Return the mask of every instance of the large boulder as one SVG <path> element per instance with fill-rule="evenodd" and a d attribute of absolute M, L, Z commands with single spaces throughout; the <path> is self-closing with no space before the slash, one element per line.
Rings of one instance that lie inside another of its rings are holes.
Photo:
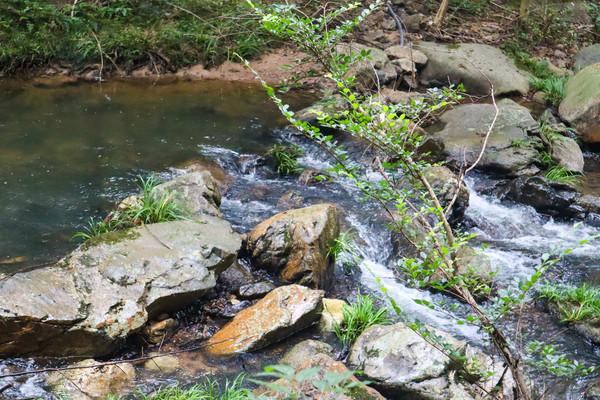
<path fill-rule="evenodd" d="M 455 84 L 463 83 L 469 93 L 484 95 L 490 93 L 492 83 L 494 87 L 494 94 L 499 95 L 513 93 L 527 94 L 529 90 L 529 80 L 500 49 L 488 45 L 471 43 L 447 44 L 442 44 L 430 42 L 421 42 L 414 46 L 426 55 L 429 60 L 421 75 L 422 82 L 427 85 L 446 85 L 450 82 Z"/>
<path fill-rule="evenodd" d="M 575 58 L 574 67 L 575 72 L 594 64 L 600 64 L 600 43 L 592 45 L 588 46 L 582 49 L 576 54 Z"/>
<path fill-rule="evenodd" d="M 104 400 L 110 395 L 121 395 L 129 389 L 131 389 L 136 375 L 133 365 L 129 363 L 123 363 L 111 365 L 102 365 L 91 358 L 72 365 L 73 369 L 55 372 L 50 373 L 47 379 L 47 384 L 51 387 L 52 391 L 58 395 L 58 398 L 67 398 L 71 400 L 88 400 L 93 399 Z"/>
<path fill-rule="evenodd" d="M 229 223 L 217 217 L 205 215 L 201 221 L 185 220 L 148 225 L 106 235 L 92 244 L 84 244 L 54 266 L 16 274 L 0 282 L 0 356 L 99 356 L 108 354 L 118 349 L 128 336 L 139 331 L 148 321 L 161 313 L 176 310 L 193 302 L 215 286 L 217 274 L 235 262 L 242 240 L 232 229 Z"/>
<path fill-rule="evenodd" d="M 558 165 L 572 172 L 583 174 L 584 172 L 584 158 L 583 153 L 576 141 L 570 137 L 562 136 L 559 139 L 552 141 L 550 148 L 551 157 Z"/>
<path fill-rule="evenodd" d="M 479 376 L 478 385 L 472 384 L 460 378 L 451 359 L 403 323 L 386 326 L 377 325 L 365 330 L 352 346 L 348 359 L 349 364 L 353 369 L 362 371 L 365 377 L 384 394 L 392 398 L 402 396 L 435 400 L 466 400 L 488 398 L 480 389 L 493 390 L 504 370 L 502 362 L 495 362 L 488 356 L 479 350 L 440 331 L 429 327 L 429 331 L 449 345 L 463 352 L 468 360 L 466 365 L 470 375 Z M 511 399 L 512 379 L 508 375 L 504 380 L 503 390 L 506 399 Z M 485 375 L 485 372 L 491 372 L 491 376 Z"/>
<path fill-rule="evenodd" d="M 480 169 L 514 176 L 530 172 L 539 155 L 536 145 L 539 140 L 528 135 L 538 130 L 538 124 L 531 115 L 528 109 L 509 99 L 503 99 L 497 103 L 499 114 L 488 140 L 486 150 L 477 166 Z M 457 107 L 444 113 L 439 120 L 445 125 L 443 129 L 430 135 L 427 139 L 424 148 L 432 148 L 442 157 L 457 165 L 466 164 L 471 165 L 479 156 L 487 133 L 493 121 L 496 112 L 494 106 L 490 104 L 466 104 Z"/>
<path fill-rule="evenodd" d="M 247 249 L 254 265 L 274 271 L 279 272 L 282 280 L 286 282 L 294 282 L 313 287 L 326 289 L 330 286 L 333 276 L 334 261 L 328 253 L 332 242 L 339 236 L 339 215 L 336 207 L 331 204 L 319 204 L 299 209 L 289 210 L 275 215 L 256 226 L 247 238 Z"/>
<path fill-rule="evenodd" d="M 316 323 L 319 319 L 322 308 L 323 291 L 310 289 L 299 285 L 289 285 L 280 287 L 272 291 L 255 304 L 241 311 L 227 324 L 214 335 L 207 343 L 207 349 L 210 354 L 220 356 L 225 356 L 257 350 L 279 341 Z"/>
<path fill-rule="evenodd" d="M 583 141 L 587 143 L 600 143 L 600 64 L 593 64 L 578 72 L 574 77 L 570 78 L 565 87 L 565 96 L 559 107 L 559 113 L 562 119 L 568 122 L 577 129 L 578 133 L 582 136 Z"/>

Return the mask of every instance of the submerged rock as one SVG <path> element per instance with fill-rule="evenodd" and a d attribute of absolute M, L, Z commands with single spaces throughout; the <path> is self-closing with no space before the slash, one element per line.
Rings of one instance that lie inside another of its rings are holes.
<path fill-rule="evenodd" d="M 284 282 L 295 282 L 313 287 L 327 289 L 332 282 L 334 265 L 333 260 L 328 254 L 331 243 L 339 236 L 339 216 L 336 207 L 331 204 L 320 204 L 312 206 L 286 211 L 275 215 L 256 226 L 247 239 L 247 249 L 255 266 L 278 272 Z"/>
<path fill-rule="evenodd" d="M 491 89 L 490 82 L 494 87 L 494 94 L 499 95 L 513 93 L 527 94 L 529 90 L 529 80 L 500 49 L 488 45 L 471 43 L 447 44 L 442 44 L 430 42 L 421 42 L 414 46 L 423 52 L 429 59 L 427 64 L 421 75 L 422 82 L 427 85 L 447 85 L 449 81 L 454 84 L 463 83 L 469 93 L 484 95 L 489 94 Z"/>
<path fill-rule="evenodd" d="M 578 133 L 581 134 L 583 141 L 587 143 L 600 143 L 600 64 L 593 64 L 583 69 L 568 81 L 565 87 L 565 96 L 559 107 L 559 111 L 561 118 L 568 122 L 577 129 Z"/>
<path fill-rule="evenodd" d="M 503 99 L 497 103 L 499 110 L 499 114 L 488 141 L 486 150 L 477 167 L 483 170 L 513 175 L 518 175 L 525 172 L 529 173 L 539 154 L 535 147 L 535 138 L 529 137 L 529 133 L 536 132 L 538 125 L 531 115 L 528 109 L 509 99 Z M 441 122 L 445 124 L 443 129 L 430 135 L 425 146 L 433 148 L 443 157 L 458 165 L 465 163 L 470 166 L 479 156 L 486 135 L 491 125 L 495 115 L 495 107 L 490 104 L 468 104 L 458 106 L 442 115 Z"/>
<path fill-rule="evenodd" d="M 257 350 L 279 341 L 314 324 L 318 319 L 322 310 L 323 291 L 310 289 L 299 285 L 289 285 L 280 287 L 272 291 L 254 305 L 239 312 L 232 321 L 227 324 L 212 337 L 207 343 L 207 350 L 211 355 L 225 356 Z"/>
<path fill-rule="evenodd" d="M 242 240 L 232 229 L 229 223 L 217 217 L 205 215 L 201 221 L 185 220 L 148 225 L 104 236 L 97 243 L 81 246 L 53 267 L 19 273 L 0 282 L 0 356 L 46 355 L 51 356 L 98 356 L 108 354 L 118 349 L 128 336 L 139 331 L 148 321 L 161 313 L 179 309 L 193 302 L 215 286 L 217 274 L 235 262 Z"/>
<path fill-rule="evenodd" d="M 73 367 L 82 367 L 80 368 L 50 373 L 47 379 L 47 383 L 51 387 L 53 392 L 61 396 L 66 396 L 71 400 L 88 400 L 92 399 L 105 400 L 109 394 L 121 395 L 129 389 L 130 389 L 136 375 L 133 365 L 129 363 L 124 363 L 112 365 L 93 367 L 98 364 L 95 360 L 90 359 L 74 364 Z"/>
<path fill-rule="evenodd" d="M 366 379 L 372 381 L 372 385 L 388 396 L 395 398 L 402 395 L 435 400 L 463 400 L 487 398 L 478 386 L 460 379 L 450 358 L 441 352 L 404 324 L 399 324 L 386 326 L 376 325 L 366 330 L 356 341 L 350 351 L 348 362 L 353 369 L 362 371 Z M 477 375 L 486 371 L 493 372 L 492 376 L 480 378 L 478 383 L 488 391 L 493 389 L 504 369 L 502 362 L 495 362 L 488 356 L 479 350 L 440 331 L 429 328 L 447 344 L 464 351 L 468 365 L 472 366 L 470 373 Z M 503 392 L 507 399 L 513 399 L 511 394 L 512 380 L 509 374 L 504 380 Z"/>

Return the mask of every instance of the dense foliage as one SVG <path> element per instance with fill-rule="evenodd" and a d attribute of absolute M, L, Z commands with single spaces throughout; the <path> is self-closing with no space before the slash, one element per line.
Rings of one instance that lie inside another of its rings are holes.
<path fill-rule="evenodd" d="M 8 73 L 46 65 L 56 62 L 69 63 L 79 67 L 103 62 L 105 69 L 121 69 L 128 70 L 147 63 L 158 70 L 171 70 L 194 63 L 204 63 L 209 65 L 221 62 L 236 53 L 251 57 L 261 52 L 268 41 L 267 35 L 258 30 L 255 18 L 250 15 L 243 2 L 235 0 L 95 0 L 83 0 L 72 2 L 50 2 L 35 0 L 5 0 L 0 3 L 0 71 Z"/>

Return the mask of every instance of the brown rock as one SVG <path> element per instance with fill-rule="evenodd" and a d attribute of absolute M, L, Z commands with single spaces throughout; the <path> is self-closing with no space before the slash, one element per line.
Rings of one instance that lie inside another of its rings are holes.
<path fill-rule="evenodd" d="M 404 59 L 413 62 L 418 65 L 423 65 L 427 63 L 428 59 L 426 55 L 422 52 L 418 50 L 405 46 L 395 45 L 385 49 L 385 53 L 386 53 L 390 60 L 400 60 Z"/>
<path fill-rule="evenodd" d="M 317 288 L 327 289 L 332 281 L 334 264 L 332 258 L 328 256 L 329 247 L 332 242 L 339 234 L 339 216 L 336 207 L 331 204 L 319 204 L 313 206 L 282 212 L 262 222 L 248 235 L 247 244 L 247 249 L 254 265 L 274 271 L 279 271 L 282 279 L 287 282 L 295 282 Z"/>
<path fill-rule="evenodd" d="M 272 291 L 252 306 L 240 312 L 207 342 L 207 349 L 210 354 L 220 356 L 230 355 L 257 350 L 279 341 L 293 334 L 310 326 L 317 321 L 322 310 L 322 299 L 325 292 L 318 290 L 314 290 L 298 285 L 281 286 Z"/>

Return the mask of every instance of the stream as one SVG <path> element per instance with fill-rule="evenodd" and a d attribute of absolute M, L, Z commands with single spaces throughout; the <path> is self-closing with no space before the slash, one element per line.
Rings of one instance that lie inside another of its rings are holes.
<path fill-rule="evenodd" d="M 326 201 L 338 204 L 344 213 L 344 228 L 353 232 L 362 261 L 358 270 L 332 290 L 337 294 L 351 296 L 350 290 L 378 293 L 380 279 L 407 316 L 441 328 L 476 343 L 481 343 L 482 336 L 473 326 L 456 324 L 451 317 L 415 303 L 413 299 L 443 300 L 442 295 L 407 287 L 397 276 L 390 234 L 384 226 L 384 217 L 375 205 L 363 202 L 359 193 L 346 182 L 309 185 L 302 184 L 294 177 L 279 177 L 260 160 L 270 145 L 278 141 L 298 143 L 306 150 L 301 165 L 319 170 L 330 166 L 325 155 L 317 148 L 283 127 L 284 123 L 259 86 L 214 81 L 150 86 L 146 84 L 118 83 L 47 88 L 16 82 L 5 83 L 0 89 L 0 245 L 0 275 L 56 260 L 77 245 L 70 237 L 88 218 L 103 215 L 119 200 L 135 191 L 135 177 L 153 172 L 165 177 L 178 173 L 177 167 L 191 161 L 210 160 L 220 165 L 232 179 L 221 206 L 224 215 L 238 231 L 245 232 L 264 219 L 284 209 L 279 199 L 292 190 L 305 206 Z M 491 259 L 497 273 L 498 287 L 508 288 L 518 279 L 530 276 L 544 252 L 573 248 L 573 252 L 551 271 L 552 280 L 600 283 L 600 254 L 597 241 L 581 246 L 579 240 L 600 233 L 598 228 L 555 221 L 526 206 L 500 201 L 484 193 L 493 183 L 489 178 L 475 174 L 469 177 L 470 200 L 465 226 L 477 235 L 475 241 Z M 588 364 L 600 365 L 600 352 L 578 334 L 566 329 L 537 306 L 525 312 L 521 324 L 529 328 L 524 334 L 526 341 L 552 338 L 559 349 Z M 212 362 L 187 355 L 187 371 L 179 374 L 139 373 L 139 386 L 149 390 L 165 384 L 197 382 L 208 370 L 193 364 Z M 12 381 L 14 387 L 3 393 L 10 398 L 51 398 L 40 375 Z M 580 399 L 585 381 L 554 380 L 539 376 L 554 386 L 552 398 Z M 30 369 L 57 362 L 53 360 L 12 359 L 0 361 L 0 372 Z M 244 358 L 246 372 L 257 371 L 264 362 L 273 362 L 282 351 L 279 347 Z M 293 93 L 287 96 L 295 109 L 309 103 L 314 95 Z M 235 359 L 229 367 L 232 373 L 240 372 Z"/>

